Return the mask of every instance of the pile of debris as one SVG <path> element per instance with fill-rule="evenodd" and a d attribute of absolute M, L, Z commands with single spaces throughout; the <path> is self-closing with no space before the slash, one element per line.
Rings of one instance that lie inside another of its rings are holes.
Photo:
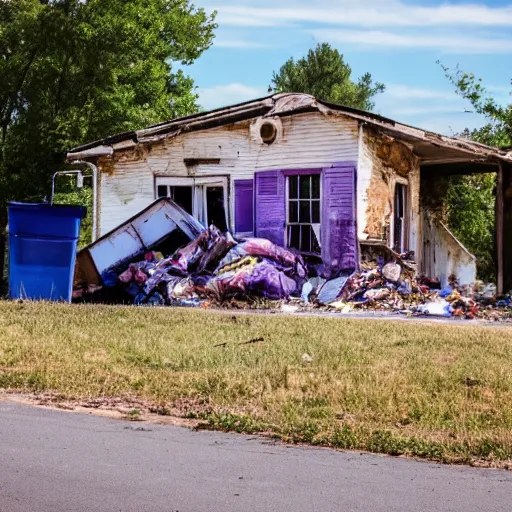
<path fill-rule="evenodd" d="M 322 266 L 308 265 L 299 254 L 261 238 L 234 239 L 230 233 L 222 233 L 213 225 L 206 229 L 171 200 L 163 199 L 154 203 L 139 214 L 86 248 L 78 255 L 74 300 L 145 305 L 159 305 L 274 308 L 279 307 L 284 311 L 309 311 L 313 309 L 351 313 L 365 311 L 492 320 L 512 319 L 512 300 L 510 296 L 496 297 L 496 287 L 481 283 L 471 286 L 459 286 L 454 278 L 443 290 L 439 281 L 418 276 L 414 253 L 398 254 L 382 244 L 368 243 L 362 248 L 360 269 L 356 272 L 325 279 Z"/>
<path fill-rule="evenodd" d="M 358 310 L 399 313 L 407 315 L 449 317 L 498 321 L 512 319 L 512 298 L 508 295 L 497 298 L 495 286 L 478 282 L 471 286 L 459 286 L 455 278 L 451 277 L 449 285 L 442 289 L 439 281 L 424 277 L 417 278 L 410 261 L 397 259 L 398 261 L 381 264 L 374 262 L 364 265 L 365 269 L 349 277 L 338 299 L 327 306 L 331 309 L 340 310 L 346 313 Z"/>
<path fill-rule="evenodd" d="M 213 225 L 188 244 L 167 257 L 158 252 L 147 252 L 143 259 L 103 272 L 101 276 L 105 288 L 116 288 L 118 297 L 123 297 L 123 302 L 131 302 L 138 305 L 150 304 L 157 305 L 200 305 L 208 301 L 222 302 L 233 298 L 262 297 L 272 300 L 279 299 L 287 299 L 299 289 L 306 276 L 306 267 L 300 256 L 280 247 L 265 239 L 249 238 L 237 243 L 229 233 L 223 234 Z M 75 291 L 75 299 L 80 296 L 80 287 Z"/>

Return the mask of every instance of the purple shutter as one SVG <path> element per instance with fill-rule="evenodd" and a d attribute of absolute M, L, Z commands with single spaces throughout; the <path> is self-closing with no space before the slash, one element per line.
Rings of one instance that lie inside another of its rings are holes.
<path fill-rule="evenodd" d="M 253 232 L 254 228 L 254 198 L 253 194 L 254 188 L 254 183 L 252 179 L 248 180 L 234 180 L 235 198 L 235 232 L 240 233 L 249 232 Z"/>
<path fill-rule="evenodd" d="M 357 268 L 357 240 L 355 208 L 355 167 L 352 165 L 340 166 L 324 169 L 323 175 L 322 234 L 322 258 L 330 274 L 334 275 L 342 271 L 349 271 Z"/>
<path fill-rule="evenodd" d="M 281 171 L 264 171 L 255 174 L 256 197 L 256 236 L 269 239 L 274 243 L 280 246 L 285 246 L 285 224 L 286 220 L 285 207 L 285 177 Z"/>

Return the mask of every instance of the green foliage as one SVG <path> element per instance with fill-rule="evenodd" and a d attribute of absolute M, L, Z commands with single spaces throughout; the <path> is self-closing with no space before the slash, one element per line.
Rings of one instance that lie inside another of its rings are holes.
<path fill-rule="evenodd" d="M 180 70 L 176 70 L 173 63 L 190 64 L 213 42 L 214 16 L 194 7 L 189 0 L 49 0 L 12 0 L 0 2 L 0 221 L 4 220 L 5 200 L 39 200 L 49 193 L 51 175 L 62 163 L 66 151 L 76 145 L 114 133 L 138 128 L 166 119 L 195 112 L 198 108 L 192 80 Z"/>
<path fill-rule="evenodd" d="M 462 176 L 451 179 L 447 190 L 448 223 L 462 242 L 477 258 L 478 274 L 481 279 L 495 281 L 495 197 L 496 175 L 478 175 L 476 176 Z M 457 66 L 453 72 L 448 67 L 442 66 L 448 79 L 455 87 L 457 94 L 470 101 L 477 113 L 485 115 L 490 122 L 480 129 L 470 130 L 466 129 L 461 135 L 486 145 L 504 148 L 512 144 L 512 105 L 501 106 L 489 95 L 480 78 L 471 73 L 464 72 Z"/>
<path fill-rule="evenodd" d="M 447 220 L 449 226 L 457 237 L 477 259 L 477 270 L 479 279 L 489 282 L 494 282 L 496 278 L 494 253 L 495 211 L 495 196 L 496 174 L 477 174 L 476 175 L 458 176 L 451 177 L 448 181 L 448 186 L 446 190 Z"/>
<path fill-rule="evenodd" d="M 361 109 L 370 110 L 374 108 L 373 97 L 385 90 L 385 86 L 378 82 L 374 83 L 370 73 L 366 73 L 355 83 L 351 78 L 352 71 L 350 66 L 344 62 L 344 56 L 327 43 L 317 44 L 316 49 L 310 49 L 307 56 L 295 61 L 292 57 L 280 68 L 279 73 L 274 73 L 270 90 L 276 92 L 291 92 L 306 93 L 327 101 Z"/>
<path fill-rule="evenodd" d="M 472 73 L 468 73 L 463 71 L 457 66 L 453 72 L 448 67 L 442 66 L 446 76 L 450 82 L 454 85 L 457 93 L 464 98 L 470 101 L 477 113 L 485 115 L 489 120 L 489 124 L 480 129 L 472 131 L 470 135 L 472 139 L 492 146 L 501 147 L 506 147 L 512 145 L 512 104 L 505 106 L 499 105 L 493 97 L 489 95 L 482 82 L 482 78 L 478 78 Z"/>

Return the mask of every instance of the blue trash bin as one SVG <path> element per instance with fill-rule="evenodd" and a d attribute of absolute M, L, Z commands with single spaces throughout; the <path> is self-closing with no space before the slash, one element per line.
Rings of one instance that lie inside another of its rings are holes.
<path fill-rule="evenodd" d="M 18 203 L 10 202 L 8 209 L 9 237 L 9 292 L 11 299 L 21 298 L 37 300 L 46 300 L 71 302 L 74 271 L 81 219 L 85 217 L 86 208 L 80 206 L 58 205 L 50 205 L 46 203 Z"/>

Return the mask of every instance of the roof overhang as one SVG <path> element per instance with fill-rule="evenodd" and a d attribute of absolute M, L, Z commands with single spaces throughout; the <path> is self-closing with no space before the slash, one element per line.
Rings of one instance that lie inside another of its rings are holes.
<path fill-rule="evenodd" d="M 212 128 L 260 117 L 290 116 L 308 112 L 318 112 L 330 115 L 339 115 L 351 118 L 383 134 L 408 145 L 417 156 L 424 167 L 468 162 L 475 163 L 479 162 L 496 165 L 501 161 L 512 163 L 512 153 L 464 139 L 445 136 L 403 124 L 369 112 L 321 101 L 308 94 L 290 93 L 275 95 L 177 119 L 157 124 L 145 129 L 114 135 L 101 140 L 74 148 L 67 156 L 67 160 L 94 158 L 111 155 L 116 151 L 134 148 L 138 144 L 155 143 L 184 133 Z"/>

